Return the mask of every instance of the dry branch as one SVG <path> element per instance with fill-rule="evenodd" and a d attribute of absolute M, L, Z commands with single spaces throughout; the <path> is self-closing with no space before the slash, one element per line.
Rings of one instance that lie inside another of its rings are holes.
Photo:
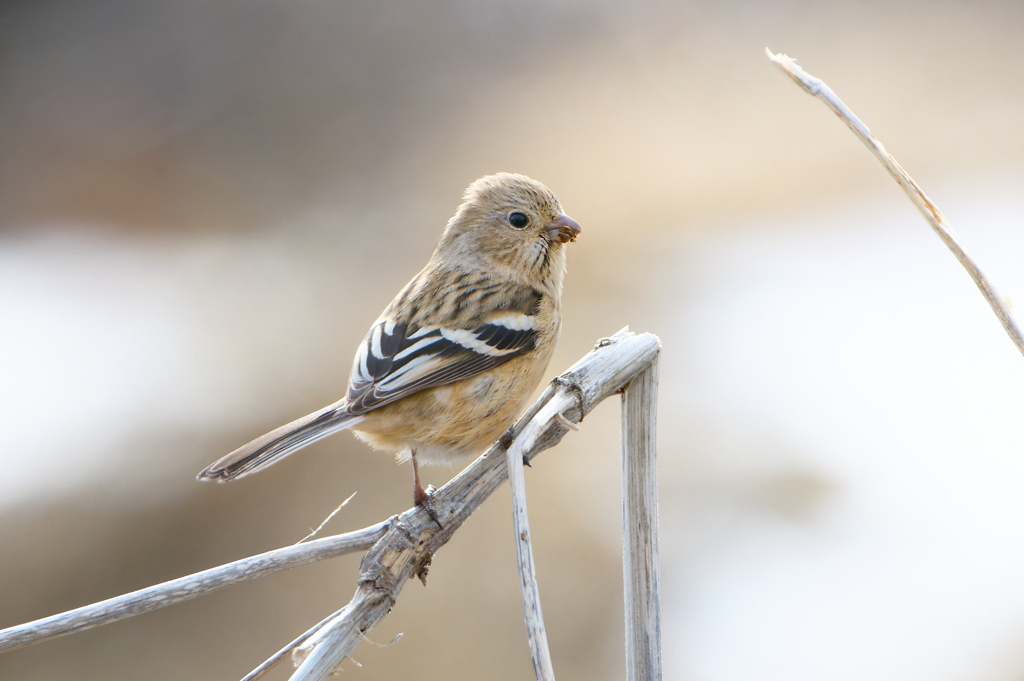
<path fill-rule="evenodd" d="M 567 392 L 557 392 L 529 424 L 517 440 L 510 445 L 506 452 L 506 461 L 510 484 L 520 581 L 527 630 L 535 676 L 538 681 L 556 681 L 544 624 L 532 547 L 532 539 L 528 519 L 523 462 L 524 452 L 528 451 L 547 424 L 575 403 L 575 397 Z"/>
<path fill-rule="evenodd" d="M 390 520 L 353 532 L 331 536 L 271 551 L 210 569 L 42 619 L 0 630 L 0 653 L 114 622 L 202 596 L 222 588 L 268 575 L 286 569 L 362 550 L 371 546 L 383 536 Z"/>
<path fill-rule="evenodd" d="M 774 54 L 766 47 L 767 56 L 793 80 L 808 93 L 821 99 L 854 133 L 869 149 L 884 166 L 927 220 L 933 229 L 970 275 L 1017 348 L 1024 356 L 1024 337 L 1002 297 L 970 256 L 966 253 L 943 214 L 879 141 L 872 135 L 867 127 L 831 89 L 821 80 L 808 74 L 789 57 L 782 54 Z"/>
<path fill-rule="evenodd" d="M 292 679 L 326 679 L 371 628 L 390 611 L 406 581 L 414 575 L 424 579 L 433 554 L 448 541 L 475 509 L 503 483 L 508 474 L 502 445 L 496 444 L 434 494 L 434 505 L 445 527 L 441 529 L 418 507 L 376 525 L 355 532 L 318 539 L 228 564 L 75 610 L 0 631 L 0 652 L 137 615 L 276 571 L 370 547 L 362 561 L 356 595 L 348 605 L 310 636 L 296 651 L 302 661 Z M 512 429 L 513 447 L 529 425 L 529 446 L 522 449 L 526 461 L 559 442 L 568 430 L 561 418 L 576 424 L 603 399 L 622 390 L 634 376 L 648 368 L 658 355 L 660 343 L 652 334 L 620 334 L 603 342 L 553 382 Z M 556 396 L 559 401 L 568 397 L 570 406 L 559 418 L 544 408 Z"/>
<path fill-rule="evenodd" d="M 627 681 L 658 681 L 662 678 L 661 655 L 659 559 L 658 548 L 658 507 L 655 436 L 656 432 L 656 409 L 658 385 L 658 362 L 656 358 L 652 364 L 634 378 L 623 393 L 621 414 L 622 428 L 623 579 L 625 596 Z"/>

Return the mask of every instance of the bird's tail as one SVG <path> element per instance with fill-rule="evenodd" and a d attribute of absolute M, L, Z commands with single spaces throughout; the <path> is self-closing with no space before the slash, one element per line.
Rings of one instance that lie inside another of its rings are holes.
<path fill-rule="evenodd" d="M 276 429 L 239 448 L 210 465 L 196 476 L 200 480 L 213 480 L 224 482 L 244 476 L 267 467 L 317 440 L 341 430 L 349 428 L 362 421 L 364 417 L 350 414 L 345 408 L 344 401 L 329 406 Z"/>

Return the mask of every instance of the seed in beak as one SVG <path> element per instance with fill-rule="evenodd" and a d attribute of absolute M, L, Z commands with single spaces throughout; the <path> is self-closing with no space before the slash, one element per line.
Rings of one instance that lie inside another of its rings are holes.
<path fill-rule="evenodd" d="M 558 241 L 562 243 L 570 242 L 574 242 L 582 230 L 578 223 L 570 217 L 562 213 L 555 221 L 547 225 L 545 228 L 549 241 L 553 242 Z"/>

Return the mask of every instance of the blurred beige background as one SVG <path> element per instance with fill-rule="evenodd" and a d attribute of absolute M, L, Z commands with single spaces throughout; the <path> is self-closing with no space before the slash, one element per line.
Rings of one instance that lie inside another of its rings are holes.
<path fill-rule="evenodd" d="M 0 507 L 0 626 L 12 625 L 296 541 L 353 491 L 359 494 L 327 529 L 338 532 L 375 522 L 408 507 L 408 471 L 343 433 L 262 474 L 228 486 L 199 485 L 193 476 L 204 465 L 258 434 L 339 398 L 356 344 L 379 311 L 425 261 L 467 183 L 499 169 L 526 173 L 548 184 L 586 231 L 570 252 L 563 337 L 550 373 L 560 372 L 604 336 L 627 324 L 663 338 L 660 455 L 666 677 L 705 681 L 753 679 L 1020 680 L 1024 674 L 1024 364 L 969 280 L 877 163 L 825 107 L 802 93 L 764 58 L 764 46 L 795 56 L 850 104 L 940 206 L 1004 295 L 1024 301 L 1024 6 L 1014 2 L 487 2 L 92 1 L 8 2 L 0 6 Z M 235 679 L 351 597 L 359 559 L 350 557 L 292 571 L 145 616 L 0 656 L 1 679 Z M 608 403 L 526 473 L 545 613 L 559 679 L 623 678 L 617 405 Z M 372 640 L 403 639 L 387 648 L 362 645 L 344 668 L 349 679 L 527 679 L 531 671 L 519 600 L 508 497 L 502 490 L 436 556 L 427 589 L 411 583 Z M 441 485 L 454 471 L 432 468 L 426 478 Z"/>

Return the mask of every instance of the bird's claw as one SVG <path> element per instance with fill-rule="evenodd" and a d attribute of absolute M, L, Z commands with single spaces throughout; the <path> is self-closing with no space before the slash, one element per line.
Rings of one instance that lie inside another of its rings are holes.
<path fill-rule="evenodd" d="M 444 529 L 433 503 L 432 497 L 436 489 L 433 485 L 429 485 L 424 489 L 418 490 L 415 496 L 415 503 L 426 511 L 429 518 L 437 525 L 439 529 Z"/>

